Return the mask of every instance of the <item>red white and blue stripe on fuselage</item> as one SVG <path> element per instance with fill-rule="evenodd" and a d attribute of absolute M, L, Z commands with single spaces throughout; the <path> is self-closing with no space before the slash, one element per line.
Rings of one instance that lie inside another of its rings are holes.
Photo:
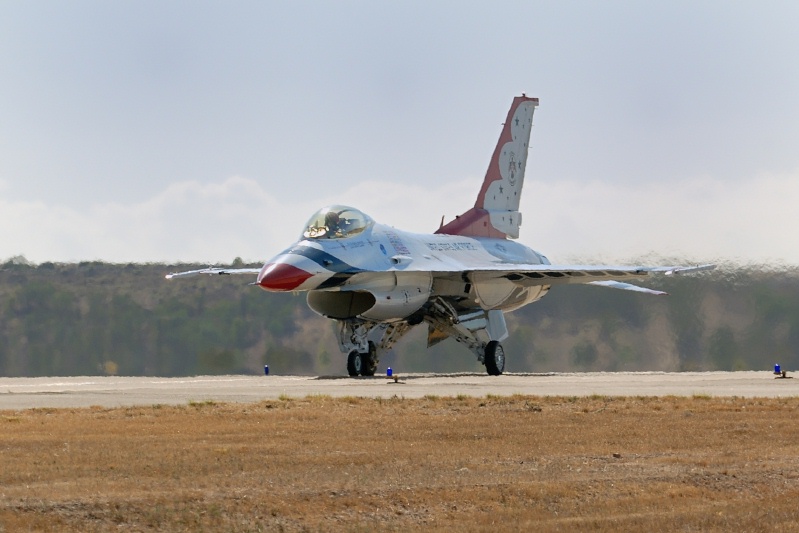
<path fill-rule="evenodd" d="M 318 290 L 340 286 L 353 275 L 364 270 L 351 265 L 332 254 L 319 247 L 320 243 L 312 241 L 300 241 L 274 258 L 263 267 L 258 277 L 258 284 L 265 289 L 275 291 Z"/>
<path fill-rule="evenodd" d="M 299 241 L 266 263 L 258 274 L 258 284 L 268 291 L 299 291 L 333 289 L 340 287 L 357 274 L 387 272 L 421 272 L 444 273 L 467 272 L 476 270 L 515 271 L 517 267 L 536 268 L 549 264 L 546 258 L 523 245 L 509 240 L 432 234 L 413 234 L 376 223 L 362 233 L 346 239 L 307 239 Z"/>

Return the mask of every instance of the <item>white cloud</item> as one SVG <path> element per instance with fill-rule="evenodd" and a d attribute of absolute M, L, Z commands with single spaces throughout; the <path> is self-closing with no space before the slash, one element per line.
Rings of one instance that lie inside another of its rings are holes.
<path fill-rule="evenodd" d="M 174 183 L 147 201 L 129 204 L 117 203 L 99 204 L 85 211 L 39 202 L 12 202 L 0 199 L 0 259 L 20 254 L 35 262 L 95 260 L 118 262 L 229 262 L 237 256 L 253 261 L 265 260 L 294 241 L 306 219 L 321 206 L 339 202 L 360 208 L 379 221 L 414 232 L 430 232 L 437 228 L 443 214 L 448 220 L 472 206 L 480 184 L 478 178 L 426 187 L 376 181 L 353 184 L 336 195 L 320 199 L 308 190 L 303 198 L 277 199 L 255 180 L 233 176 L 221 182 L 205 185 L 195 182 Z M 701 178 L 676 184 L 645 184 L 635 187 L 594 183 L 528 181 L 522 203 L 524 219 L 520 241 L 548 255 L 551 260 L 563 262 L 581 258 L 611 262 L 626 262 L 652 254 L 698 261 L 733 260 L 748 263 L 799 263 L 799 249 L 795 246 L 799 192 L 799 175 L 764 175 L 733 187 L 716 178 Z"/>
<path fill-rule="evenodd" d="M 341 203 L 359 207 L 380 221 L 413 231 L 428 232 L 436 228 L 447 199 L 469 201 L 470 191 L 463 185 L 448 185 L 433 191 L 399 185 L 374 182 L 361 183 L 328 198 L 317 198 L 308 190 L 308 196 L 287 201 L 275 198 L 255 180 L 232 176 L 220 183 L 204 185 L 196 182 L 184 182 L 172 184 L 152 198 L 140 203 L 125 204 L 117 202 L 96 205 L 85 211 L 38 202 L 12 202 L 0 200 L 0 259 L 20 254 L 35 262 L 56 261 L 102 260 L 116 262 L 229 262 L 237 256 L 253 261 L 265 260 L 282 250 L 297 238 L 305 221 L 318 209 L 326 204 Z M 461 212 L 450 206 L 448 216 Z"/>
<path fill-rule="evenodd" d="M 0 245 L 4 255 L 19 253 L 36 262 L 49 261 L 100 260 L 126 262 L 193 260 L 204 261 L 229 261 L 238 255 L 251 259 L 261 259 L 267 252 L 257 253 L 258 244 L 270 242 L 278 233 L 279 220 L 268 215 L 278 204 L 252 180 L 234 177 L 217 184 L 203 185 L 193 182 L 184 182 L 171 185 L 154 197 L 144 202 L 131 204 L 113 203 L 96 205 L 85 211 L 36 203 L 13 203 L 0 201 L 0 228 L 3 236 Z"/>
<path fill-rule="evenodd" d="M 594 182 L 589 184 L 532 182 L 526 191 L 523 236 L 549 251 L 551 260 L 579 256 L 603 260 L 624 261 L 652 254 L 701 261 L 725 260 L 751 264 L 784 263 L 799 264 L 799 249 L 796 245 L 797 205 L 799 198 L 799 171 L 793 175 L 763 175 L 749 181 L 728 183 L 717 178 L 704 177 L 677 183 L 645 183 L 632 187 Z"/>

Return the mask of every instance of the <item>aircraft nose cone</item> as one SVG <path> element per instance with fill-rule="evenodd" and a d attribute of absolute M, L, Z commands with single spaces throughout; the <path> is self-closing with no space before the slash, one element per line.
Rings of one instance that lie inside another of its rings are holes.
<path fill-rule="evenodd" d="M 290 291 L 295 289 L 312 276 L 309 272 L 286 263 L 270 263 L 265 265 L 259 274 L 257 281 L 262 288 L 273 291 Z"/>

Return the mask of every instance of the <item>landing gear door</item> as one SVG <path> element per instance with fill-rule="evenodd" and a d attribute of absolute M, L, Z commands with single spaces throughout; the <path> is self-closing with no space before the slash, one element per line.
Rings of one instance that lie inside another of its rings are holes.
<path fill-rule="evenodd" d="M 490 340 L 501 341 L 505 340 L 509 336 L 503 312 L 500 310 L 490 310 L 487 314 L 487 324 L 486 331 Z"/>

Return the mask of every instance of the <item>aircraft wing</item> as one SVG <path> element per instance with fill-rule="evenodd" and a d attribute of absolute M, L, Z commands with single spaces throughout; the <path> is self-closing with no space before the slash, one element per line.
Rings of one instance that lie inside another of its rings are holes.
<path fill-rule="evenodd" d="M 180 277 L 186 277 L 205 274 L 210 275 L 230 275 L 245 274 L 256 275 L 260 273 L 261 268 L 227 268 L 207 267 L 209 268 L 167 274 L 164 278 L 169 279 Z"/>
<path fill-rule="evenodd" d="M 627 279 L 643 279 L 654 273 L 673 275 L 712 270 L 716 266 L 710 264 L 695 266 L 658 266 L 654 267 L 603 265 L 526 265 L 497 264 L 487 267 L 483 267 L 467 271 L 472 279 L 484 281 L 502 278 L 509 280 L 521 286 L 568 284 L 588 284 L 618 289 L 657 294 L 666 294 L 666 293 L 629 284 L 618 280 Z"/>

